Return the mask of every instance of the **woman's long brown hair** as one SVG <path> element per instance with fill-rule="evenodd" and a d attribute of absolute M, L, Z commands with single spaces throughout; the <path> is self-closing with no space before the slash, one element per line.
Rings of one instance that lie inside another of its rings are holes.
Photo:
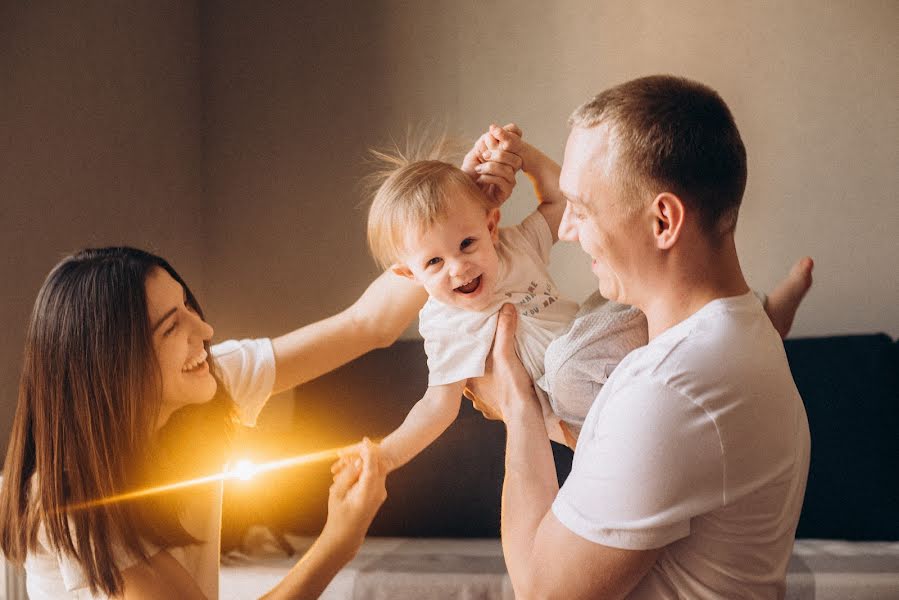
<path fill-rule="evenodd" d="M 234 404 L 220 383 L 212 401 L 178 410 L 161 431 L 154 431 L 161 405 L 161 380 L 151 335 L 145 288 L 146 276 L 157 267 L 166 271 L 185 288 L 188 304 L 202 317 L 201 308 L 183 280 L 167 262 L 158 256 L 129 247 L 87 249 L 62 260 L 50 273 L 40 290 L 27 328 L 18 402 L 6 458 L 0 504 L 0 547 L 8 559 L 21 565 L 28 552 L 36 549 L 39 526 L 43 525 L 52 551 L 67 554 L 84 570 L 92 593 L 121 594 L 124 580 L 115 563 L 123 551 L 146 561 L 148 557 L 144 541 L 166 548 L 199 542 L 183 529 L 178 517 L 182 496 L 171 494 L 74 510 L 70 508 L 150 485 L 220 470 L 234 423 Z"/>

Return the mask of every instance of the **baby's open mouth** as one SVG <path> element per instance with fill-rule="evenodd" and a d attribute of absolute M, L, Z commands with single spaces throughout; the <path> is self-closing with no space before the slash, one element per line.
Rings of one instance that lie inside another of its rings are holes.
<path fill-rule="evenodd" d="M 464 294 L 470 294 L 474 292 L 479 288 L 481 281 L 481 275 L 464 284 L 454 289 L 454 291 Z"/>

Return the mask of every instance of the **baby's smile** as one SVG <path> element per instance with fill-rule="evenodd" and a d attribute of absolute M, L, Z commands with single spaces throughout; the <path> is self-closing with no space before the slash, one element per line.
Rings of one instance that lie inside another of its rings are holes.
<path fill-rule="evenodd" d="M 454 288 L 454 292 L 465 294 L 472 294 L 480 288 L 481 280 L 481 274 L 473 279 L 462 285 Z"/>

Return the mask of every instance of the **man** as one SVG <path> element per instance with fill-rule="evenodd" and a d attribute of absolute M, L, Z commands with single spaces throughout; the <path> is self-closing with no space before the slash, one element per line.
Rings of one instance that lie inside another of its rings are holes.
<path fill-rule="evenodd" d="M 606 91 L 574 111 L 558 185 L 550 179 L 538 182 L 544 193 L 563 193 L 568 203 L 558 237 L 579 243 L 593 259 L 592 269 L 604 297 L 640 308 L 647 317 L 650 343 L 628 355 L 613 371 L 590 411 L 577 444 L 572 470 L 562 489 L 558 489 L 551 451 L 532 386 L 512 349 L 516 315 L 509 305 L 502 310 L 492 358 L 492 373 L 477 389 L 478 397 L 491 399 L 508 429 L 502 519 L 503 549 L 516 596 L 523 598 L 778 598 L 784 596 L 784 581 L 807 478 L 810 443 L 805 410 L 791 376 L 780 337 L 742 277 L 733 236 L 746 179 L 746 153 L 729 109 L 714 91 L 698 83 L 669 76 L 639 78 Z"/>

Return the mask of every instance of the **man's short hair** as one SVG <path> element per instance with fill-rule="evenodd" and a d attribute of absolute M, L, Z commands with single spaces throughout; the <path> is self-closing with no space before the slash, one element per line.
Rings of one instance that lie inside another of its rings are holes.
<path fill-rule="evenodd" d="M 667 75 L 658 75 L 635 79 L 604 91 L 576 109 L 568 121 L 572 127 L 587 128 L 607 124 L 617 144 L 621 183 L 633 200 L 667 191 L 676 194 L 690 207 L 698 211 L 705 231 L 715 236 L 734 231 L 747 177 L 746 152 L 732 115 L 722 98 L 708 86 L 684 78 Z"/>

